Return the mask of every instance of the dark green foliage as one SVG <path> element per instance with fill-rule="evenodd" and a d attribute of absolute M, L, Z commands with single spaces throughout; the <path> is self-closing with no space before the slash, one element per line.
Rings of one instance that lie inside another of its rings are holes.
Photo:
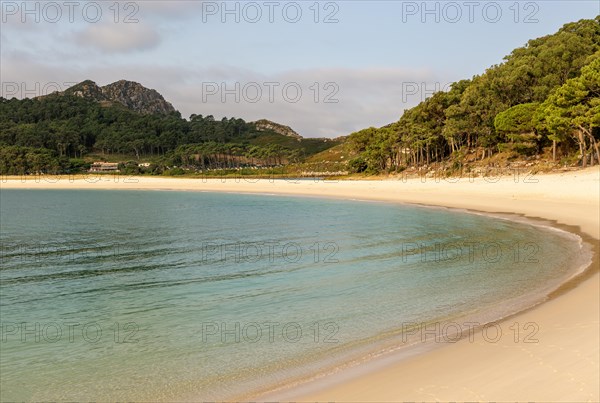
<path fill-rule="evenodd" d="M 539 107 L 539 103 L 528 103 L 517 105 L 502 112 L 497 115 L 494 122 L 496 131 L 500 133 L 507 134 L 515 133 L 517 134 L 533 132 L 535 128 L 534 118 Z"/>
<path fill-rule="evenodd" d="M 541 106 L 535 120 L 539 129 L 548 133 L 548 137 L 556 143 L 564 142 L 570 138 L 574 138 L 578 145 L 580 158 L 585 167 L 589 156 L 591 164 L 596 160 L 600 165 L 600 146 L 594 134 L 598 132 L 600 125 L 600 52 L 598 52 L 595 59 L 588 65 L 583 68 L 579 77 L 569 79 L 561 86 L 555 89 Z"/>
<path fill-rule="evenodd" d="M 47 149 L 15 146 L 0 147 L 0 173 L 8 175 L 39 174 L 55 174 L 69 171 L 71 167 L 69 163 L 68 159 L 58 157 L 55 152 Z"/>
<path fill-rule="evenodd" d="M 34 173 L 39 170 L 46 172 L 58 172 L 68 170 L 84 171 L 90 167 L 80 161 L 71 165 L 67 159 L 81 159 L 91 152 L 96 152 L 107 158 L 114 154 L 129 156 L 135 161 L 122 165 L 122 172 L 129 174 L 163 172 L 165 167 L 156 166 L 143 170 L 138 168 L 136 161 L 150 159 L 160 164 L 173 165 L 186 164 L 207 168 L 216 168 L 242 162 L 231 157 L 244 157 L 262 165 L 275 165 L 284 162 L 297 162 L 307 157 L 334 146 L 337 142 L 321 139 L 297 139 L 273 132 L 257 130 L 254 124 L 236 118 L 215 120 L 213 116 L 192 115 L 189 121 L 181 118 L 178 112 L 167 115 L 143 115 L 130 110 L 119 104 L 104 105 L 95 101 L 72 95 L 53 94 L 42 98 L 17 100 L 0 98 L 0 148 L 14 146 L 35 149 L 44 155 L 44 163 L 40 165 L 24 159 L 16 159 L 22 163 L 2 161 L 0 173 Z M 5 153 L 12 153 L 19 148 L 8 148 Z M 202 155 L 202 160 L 196 160 L 192 157 L 197 154 Z"/>
<path fill-rule="evenodd" d="M 570 137 L 573 130 L 579 132 L 580 153 L 585 164 L 586 150 L 591 147 L 596 150 L 598 146 L 591 134 L 600 123 L 600 94 L 594 81 L 598 76 L 600 53 L 600 15 L 593 19 L 566 24 L 555 34 L 529 41 L 526 46 L 514 50 L 502 64 L 493 66 L 480 76 L 454 83 L 449 91 L 437 93 L 415 107 L 405 111 L 398 122 L 379 129 L 370 128 L 352 134 L 348 140 L 352 147 L 368 165 L 367 172 L 395 171 L 404 166 L 423 166 L 442 161 L 453 153 L 459 154 L 462 148 L 482 150 L 482 157 L 489 156 L 498 151 L 509 151 L 529 155 L 540 152 L 543 146 L 551 141 L 558 142 Z M 581 74 L 586 79 L 577 81 Z"/>
<path fill-rule="evenodd" d="M 368 165 L 366 161 L 361 157 L 357 157 L 348 161 L 348 166 L 349 172 L 354 173 L 361 173 L 366 171 L 368 167 Z"/>
<path fill-rule="evenodd" d="M 512 151 L 524 155 L 532 155 L 540 150 L 542 137 L 536 133 L 536 119 L 540 105 L 538 102 L 533 103 L 519 104 L 500 113 L 496 116 L 494 123 L 496 132 L 505 136 L 508 141 L 498 144 L 499 151 Z"/>

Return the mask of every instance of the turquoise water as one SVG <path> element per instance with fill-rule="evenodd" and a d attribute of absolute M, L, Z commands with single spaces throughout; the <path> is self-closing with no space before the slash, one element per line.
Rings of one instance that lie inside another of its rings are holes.
<path fill-rule="evenodd" d="M 525 306 L 572 274 L 572 263 L 580 253 L 578 238 L 516 222 L 434 208 L 308 198 L 180 192 L 1 190 L 1 228 L 0 313 L 2 328 L 0 351 L 0 400 L 140 400 L 217 399 L 264 388 L 335 365 L 356 353 L 397 342 L 403 325 L 508 313 Z"/>

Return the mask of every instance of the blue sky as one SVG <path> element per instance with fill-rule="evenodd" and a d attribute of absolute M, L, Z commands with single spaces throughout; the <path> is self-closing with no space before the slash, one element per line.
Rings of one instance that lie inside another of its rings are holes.
<path fill-rule="evenodd" d="M 159 91 L 186 117 L 193 113 L 220 117 L 235 116 L 250 120 L 265 118 L 289 125 L 305 137 L 337 137 L 368 126 L 380 126 L 398 119 L 404 109 L 414 106 L 434 90 L 446 88 L 451 82 L 478 74 L 530 39 L 553 33 L 565 23 L 600 15 L 600 0 L 574 1 L 350 1 L 261 1 L 251 2 L 171 1 L 73 1 L 68 7 L 64 1 L 27 2 L 0 0 L 0 76 L 3 97 L 41 95 L 57 87 L 63 89 L 72 83 L 90 79 L 102 85 L 121 79 L 136 81 Z"/>

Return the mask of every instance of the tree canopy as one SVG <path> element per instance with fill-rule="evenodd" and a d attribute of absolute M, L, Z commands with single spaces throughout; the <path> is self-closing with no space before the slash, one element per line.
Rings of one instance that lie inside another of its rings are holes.
<path fill-rule="evenodd" d="M 218 121 L 212 116 L 192 115 L 189 120 L 182 119 L 178 112 L 167 114 L 142 114 L 135 112 L 120 104 L 104 105 L 95 101 L 68 94 L 52 94 L 42 98 L 18 100 L 0 98 L 0 147 L 3 151 L 3 158 L 12 159 L 0 166 L 0 173 L 19 174 L 26 173 L 75 171 L 82 168 L 81 159 L 92 153 L 108 157 L 114 154 L 125 156 L 134 160 L 149 159 L 165 166 L 186 164 L 207 169 L 229 167 L 235 164 L 265 166 L 270 166 L 292 161 L 296 162 L 332 146 L 337 142 L 321 139 L 298 139 L 271 131 L 258 130 L 254 124 L 237 118 L 224 118 Z M 34 159 L 52 162 L 44 163 L 29 163 Z"/>
<path fill-rule="evenodd" d="M 594 19 L 582 20 L 564 25 L 557 33 L 532 40 L 505 57 L 503 63 L 492 66 L 481 75 L 454 83 L 449 91 L 436 93 L 413 108 L 406 110 L 397 123 L 378 129 L 372 128 L 352 134 L 349 140 L 358 156 L 367 165 L 364 170 L 373 172 L 392 171 L 412 166 L 417 167 L 440 161 L 464 149 L 480 150 L 482 159 L 501 151 L 509 151 L 525 155 L 541 152 L 544 146 L 571 139 L 573 131 L 580 146 L 579 155 L 581 163 L 585 164 L 592 149 L 598 160 L 596 131 L 600 123 L 598 81 L 600 53 L 600 15 Z M 373 150 L 380 150 L 377 158 L 373 158 Z M 565 152 L 571 151 L 566 144 Z"/>

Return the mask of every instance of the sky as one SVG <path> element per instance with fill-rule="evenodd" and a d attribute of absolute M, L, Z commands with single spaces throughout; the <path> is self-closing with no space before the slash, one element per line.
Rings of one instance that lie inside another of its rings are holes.
<path fill-rule="evenodd" d="M 242 118 L 251 121 L 264 118 L 288 125 L 305 137 L 339 137 L 370 126 L 378 127 L 397 120 L 404 110 L 416 105 L 435 91 L 448 89 L 452 82 L 479 74 L 531 39 L 554 33 L 566 23 L 600 15 L 600 0 L 488 1 L 314 1 L 82 1 L 68 0 L 28 2 L 0 0 L 0 68 L 1 96 L 22 98 L 44 95 L 88 79 L 102 86 L 123 79 L 138 82 L 161 93 L 185 117 L 195 114 Z"/>

